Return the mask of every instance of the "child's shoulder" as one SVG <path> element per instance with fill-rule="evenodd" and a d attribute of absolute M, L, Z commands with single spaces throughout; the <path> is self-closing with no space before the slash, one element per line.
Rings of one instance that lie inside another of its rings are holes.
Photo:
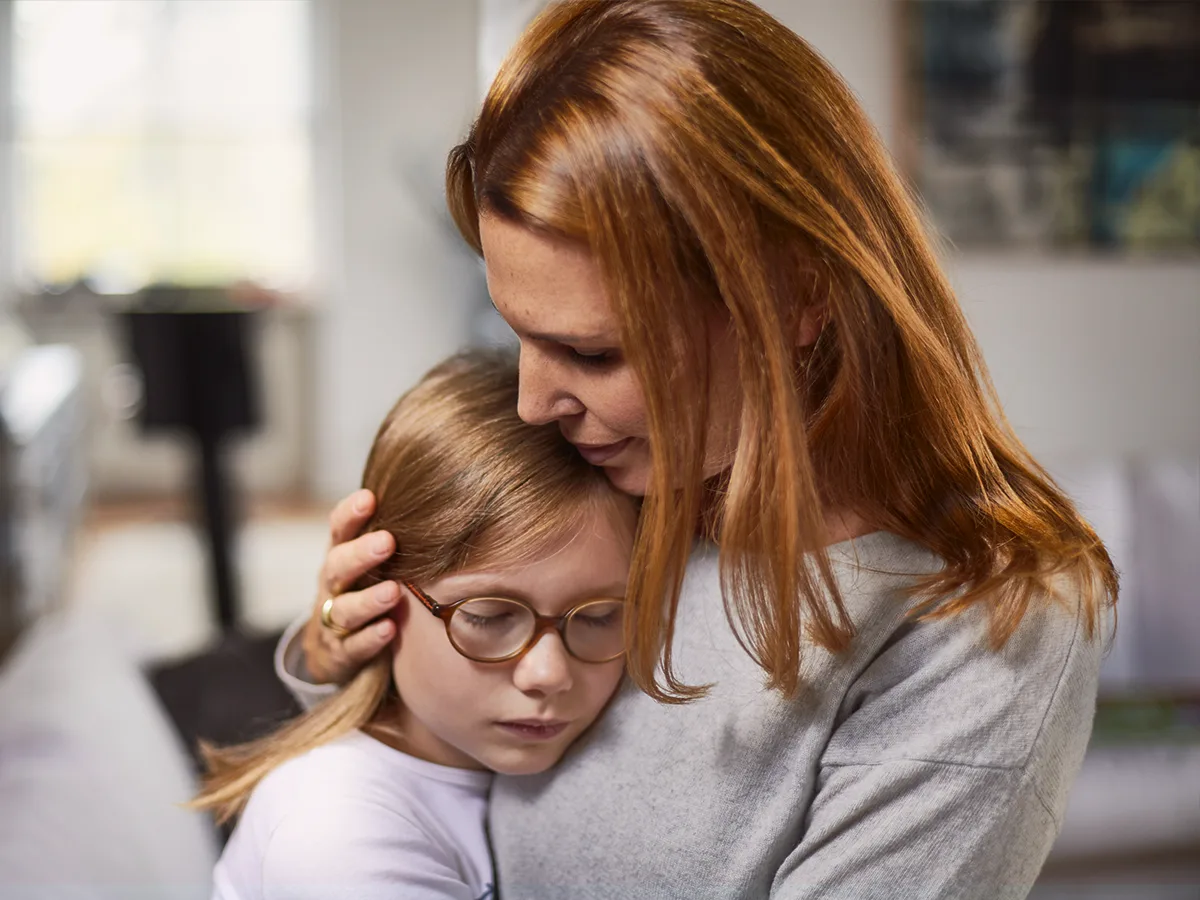
<path fill-rule="evenodd" d="M 218 868 L 230 882 L 279 885 L 353 883 L 357 886 L 405 886 L 420 878 L 451 884 L 461 883 L 461 873 L 472 868 L 462 861 L 486 853 L 483 824 L 489 774 L 444 768 L 403 754 L 358 731 L 283 763 L 266 776 L 253 793 Z"/>
<path fill-rule="evenodd" d="M 422 813 L 442 807 L 453 798 L 467 801 L 485 798 L 490 778 L 488 773 L 451 769 L 416 759 L 392 748 L 361 732 L 356 731 L 284 762 L 267 775 L 255 790 L 250 803 L 259 808 L 259 814 L 271 810 L 270 818 L 307 813 L 361 815 L 366 807 L 381 817 L 412 820 L 422 818 Z"/>
<path fill-rule="evenodd" d="M 319 794 L 337 795 L 363 781 L 372 779 L 372 774 L 382 763 L 356 733 L 317 747 L 281 763 L 263 778 L 255 792 L 256 796 L 278 795 L 285 796 L 313 796 Z"/>

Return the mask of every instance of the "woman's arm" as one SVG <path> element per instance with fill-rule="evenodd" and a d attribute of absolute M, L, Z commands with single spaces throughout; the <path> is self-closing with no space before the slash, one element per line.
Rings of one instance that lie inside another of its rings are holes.
<path fill-rule="evenodd" d="M 838 765 L 823 768 L 803 840 L 779 871 L 771 893 L 772 900 L 811 900 L 834 896 L 851 900 L 896 896 L 921 900 L 976 898 L 980 900 L 1015 900 L 1027 897 L 1057 834 L 1061 812 L 1050 809 L 1027 772 L 1019 770 L 979 768 L 913 760 L 898 760 L 870 765 Z"/>
<path fill-rule="evenodd" d="M 300 638 L 309 621 L 308 615 L 292 622 L 285 631 L 277 644 L 274 656 L 274 666 L 277 677 L 297 701 L 303 709 L 310 710 L 338 691 L 338 684 L 319 684 L 307 670 Z"/>
<path fill-rule="evenodd" d="M 819 897 L 862 898 L 903 895 L 916 900 L 1026 898 L 1060 829 L 1070 785 L 1082 761 L 1091 730 L 1103 640 L 1087 638 L 1079 621 L 1069 631 L 1070 617 L 1057 608 L 1036 612 L 1006 648 L 964 664 L 949 641 L 938 642 L 944 628 L 915 628 L 883 655 L 877 674 L 865 672 L 852 712 L 835 731 L 822 758 L 815 795 L 807 814 L 802 840 L 780 868 L 771 891 L 772 900 L 814 900 Z M 1043 671 L 1045 693 L 1029 684 L 1029 671 Z M 1064 648 L 1054 669 L 1048 667 L 1055 645 Z M 923 665 L 896 664 L 906 657 L 923 660 Z"/>

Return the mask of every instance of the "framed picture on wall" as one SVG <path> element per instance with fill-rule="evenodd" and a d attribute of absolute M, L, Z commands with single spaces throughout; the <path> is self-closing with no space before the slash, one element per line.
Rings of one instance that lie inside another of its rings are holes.
<path fill-rule="evenodd" d="M 1190 0 L 902 0 L 900 26 L 903 51 L 903 162 L 941 232 L 960 248 L 1065 249 L 1173 255 L 1200 253 L 1200 3 Z"/>

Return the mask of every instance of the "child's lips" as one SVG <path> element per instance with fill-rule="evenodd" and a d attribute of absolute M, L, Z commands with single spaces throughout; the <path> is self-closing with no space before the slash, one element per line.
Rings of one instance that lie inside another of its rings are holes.
<path fill-rule="evenodd" d="M 548 741 L 558 736 L 568 727 L 569 722 L 558 720 L 525 719 L 521 720 L 509 720 L 497 722 L 497 726 L 511 734 L 527 740 L 538 741 Z"/>

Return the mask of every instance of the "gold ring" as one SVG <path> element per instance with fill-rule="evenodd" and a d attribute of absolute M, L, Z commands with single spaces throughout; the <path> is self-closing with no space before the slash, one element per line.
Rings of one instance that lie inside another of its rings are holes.
<path fill-rule="evenodd" d="M 339 625 L 333 621 L 332 616 L 334 597 L 331 596 L 323 602 L 321 609 L 320 618 L 322 625 L 332 631 L 337 637 L 342 638 L 350 634 L 350 630 Z"/>

